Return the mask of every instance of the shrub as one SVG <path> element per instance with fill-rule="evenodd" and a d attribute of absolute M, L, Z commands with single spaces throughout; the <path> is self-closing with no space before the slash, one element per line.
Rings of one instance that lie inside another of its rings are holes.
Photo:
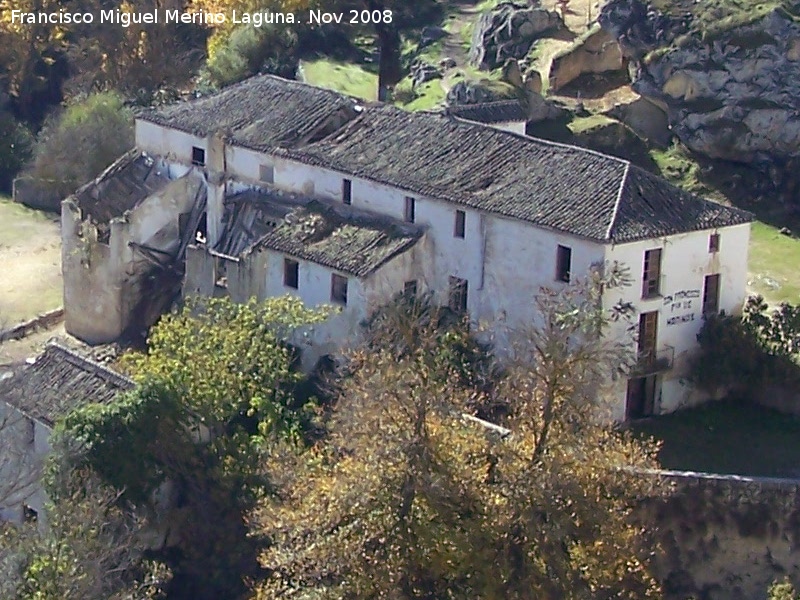
<path fill-rule="evenodd" d="M 770 313 L 767 305 L 761 296 L 754 296 L 747 299 L 741 318 L 723 315 L 707 319 L 697 338 L 701 349 L 693 364 L 692 379 L 701 387 L 708 390 L 727 388 L 746 393 L 752 392 L 764 385 L 772 383 L 791 385 L 800 383 L 800 371 L 796 359 L 800 351 L 800 308 L 784 302 Z"/>
<path fill-rule="evenodd" d="M 30 175 L 36 179 L 40 180 L 49 191 L 64 197 L 98 175 L 116 159 L 134 145 L 133 115 L 125 106 L 120 95 L 108 92 L 89 96 L 68 106 L 60 116 L 52 120 L 41 132 L 35 148 L 35 159 Z"/>
<path fill-rule="evenodd" d="M 295 53 L 297 37 L 289 28 L 271 25 L 260 27 L 245 26 L 235 29 L 229 36 L 211 55 L 206 66 L 207 76 L 213 84 L 223 87 L 236 83 L 258 73 L 269 73 L 290 79 L 294 78 L 298 63 Z"/>

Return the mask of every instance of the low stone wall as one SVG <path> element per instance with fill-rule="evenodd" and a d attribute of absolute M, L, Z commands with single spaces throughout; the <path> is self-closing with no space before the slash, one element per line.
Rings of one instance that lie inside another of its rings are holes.
<path fill-rule="evenodd" d="M 51 211 L 52 212 L 60 212 L 61 197 L 42 186 L 39 180 L 28 177 L 17 177 L 13 183 L 13 197 L 14 201 L 35 209 Z"/>
<path fill-rule="evenodd" d="M 766 598 L 767 589 L 772 582 L 787 576 L 797 585 L 800 578 L 800 479 L 779 479 L 732 476 L 685 472 L 663 471 L 649 475 L 666 478 L 674 488 L 674 494 L 665 500 L 649 500 L 643 503 L 642 516 L 645 523 L 654 528 L 660 546 L 656 551 L 656 570 L 670 599 L 725 600 L 757 600 Z"/>
<path fill-rule="evenodd" d="M 29 320 L 4 330 L 0 331 L 0 343 L 11 340 L 16 340 L 21 339 L 40 329 L 49 329 L 60 323 L 64 318 L 64 308 L 59 308 L 39 315 Z"/>

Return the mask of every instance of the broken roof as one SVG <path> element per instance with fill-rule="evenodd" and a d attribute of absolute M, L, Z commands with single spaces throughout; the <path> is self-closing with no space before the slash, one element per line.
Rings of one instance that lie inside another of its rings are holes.
<path fill-rule="evenodd" d="M 144 112 L 138 115 L 140 119 L 176 129 L 201 137 L 207 137 L 219 131 L 235 142 L 254 149 L 263 150 L 275 147 L 290 147 L 329 133 L 357 115 L 358 100 L 338 93 L 270 75 L 260 75 L 231 86 L 213 95 Z"/>
<path fill-rule="evenodd" d="M 318 142 L 281 153 L 297 160 L 386 184 L 418 194 L 529 222 L 541 226 L 601 242 L 621 243 L 704 229 L 728 226 L 753 221 L 750 213 L 706 200 L 683 191 L 627 161 L 582 148 L 532 138 L 430 113 L 410 113 L 388 105 L 376 105 L 369 108 L 339 131 Z"/>
<path fill-rule="evenodd" d="M 527 112 L 522 103 L 518 100 L 503 100 L 476 104 L 460 105 L 452 106 L 445 109 L 444 113 L 470 121 L 489 124 L 513 122 L 523 122 L 527 121 Z"/>
<path fill-rule="evenodd" d="M 132 389 L 135 385 L 131 380 L 56 343 L 50 343 L 34 363 L 19 370 L 11 377 L 0 380 L 0 399 L 31 417 L 50 426 L 73 409 L 85 404 L 110 402 L 118 393 Z"/>
<path fill-rule="evenodd" d="M 107 224 L 110 220 L 123 214 L 157 191 L 169 182 L 167 175 L 158 169 L 153 158 L 135 148 L 123 155 L 94 180 L 85 185 L 75 192 L 74 197 L 84 217 L 89 216 L 95 224 Z"/>
<path fill-rule="evenodd" d="M 359 277 L 367 276 L 389 260 L 413 246 L 422 235 L 420 228 L 386 217 L 360 212 L 341 205 L 329 205 L 318 200 L 268 189 L 261 191 L 248 191 L 228 198 L 226 202 L 230 217 L 216 250 L 230 256 L 238 256 L 250 249 L 264 247 Z"/>

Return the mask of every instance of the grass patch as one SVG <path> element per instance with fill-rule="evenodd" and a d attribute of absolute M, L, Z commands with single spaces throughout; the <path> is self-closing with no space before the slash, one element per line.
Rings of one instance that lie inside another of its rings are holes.
<path fill-rule="evenodd" d="M 769 477 L 800 477 L 800 419 L 738 400 L 726 400 L 630 424 L 631 429 L 640 435 L 653 437 L 663 443 L 659 456 L 662 466 L 668 469 Z"/>
<path fill-rule="evenodd" d="M 44 223 L 55 223 L 59 221 L 57 216 L 30 209 L 18 203 L 5 196 L 0 196 L 0 248 L 13 246 L 30 239 L 39 233 Z"/>
<path fill-rule="evenodd" d="M 416 88 L 415 92 L 416 98 L 403 106 L 405 109 L 413 111 L 431 110 L 443 104 L 445 100 L 445 93 L 439 79 L 426 82 Z"/>
<path fill-rule="evenodd" d="M 305 79 L 307 83 L 368 100 L 377 100 L 378 76 L 359 65 L 343 63 L 327 59 L 319 59 L 311 61 L 302 61 L 302 67 Z"/>
<path fill-rule="evenodd" d="M 762 294 L 771 305 L 782 302 L 800 303 L 800 284 L 797 267 L 800 262 L 800 240 L 780 234 L 778 228 L 759 222 L 754 222 L 751 231 L 750 252 L 748 264 L 752 289 L 756 292 Z"/>
<path fill-rule="evenodd" d="M 567 126 L 572 132 L 572 133 L 577 135 L 591 130 L 597 128 L 612 125 L 618 122 L 602 114 L 596 114 L 588 117 L 576 118 L 571 121 Z"/>
<path fill-rule="evenodd" d="M 700 167 L 697 163 L 679 143 L 674 143 L 667 150 L 655 149 L 650 151 L 650 155 L 657 166 L 661 176 L 673 184 L 694 193 L 708 197 L 719 197 L 715 191 L 702 182 Z"/>

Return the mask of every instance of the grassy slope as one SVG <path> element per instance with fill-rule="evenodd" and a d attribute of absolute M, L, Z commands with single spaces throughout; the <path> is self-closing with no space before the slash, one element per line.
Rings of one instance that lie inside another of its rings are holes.
<path fill-rule="evenodd" d="M 659 457 L 663 467 L 668 469 L 774 477 L 800 476 L 800 420 L 742 402 L 731 400 L 711 404 L 631 424 L 631 429 L 645 436 L 651 436 L 664 442 Z"/>
<path fill-rule="evenodd" d="M 771 304 L 786 301 L 795 304 L 800 303 L 800 273 L 797 268 L 800 263 L 800 240 L 779 234 L 778 229 L 757 221 L 752 228 L 749 259 L 748 264 L 752 290 L 763 295 Z"/>
<path fill-rule="evenodd" d="M 335 90 L 353 96 L 369 100 L 377 99 L 378 76 L 359 65 L 342 63 L 327 59 L 318 59 L 311 61 L 303 61 L 302 66 L 306 81 L 310 84 Z"/>

